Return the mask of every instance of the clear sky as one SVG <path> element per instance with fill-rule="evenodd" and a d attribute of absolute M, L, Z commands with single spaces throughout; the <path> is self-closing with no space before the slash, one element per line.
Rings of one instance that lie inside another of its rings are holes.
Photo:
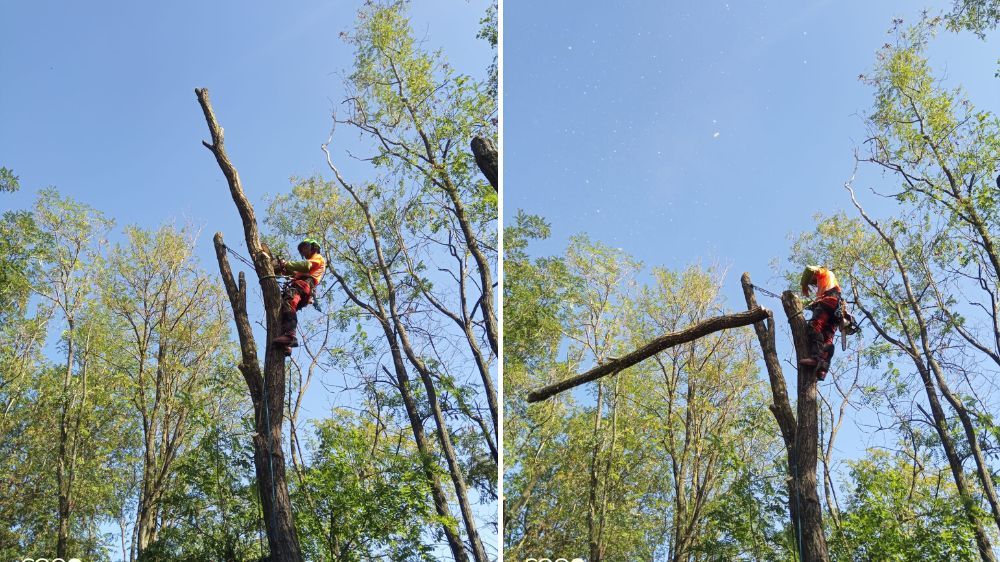
<path fill-rule="evenodd" d="M 20 176 L 21 192 L 0 195 L 0 210 L 30 207 L 38 189 L 51 186 L 110 215 L 121 226 L 134 223 L 151 229 L 169 221 L 202 228 L 197 255 L 208 272 L 218 271 L 210 237 L 218 230 L 244 254 L 241 224 L 224 179 L 211 153 L 200 144 L 210 137 L 193 88 L 208 87 L 219 122 L 225 129 L 227 151 L 241 175 L 247 193 L 261 217 L 264 195 L 288 191 L 289 177 L 328 172 L 320 146 L 330 132 L 330 111 L 345 97 L 341 81 L 352 65 L 353 51 L 338 35 L 352 29 L 360 1 L 245 2 L 236 0 L 151 2 L 38 2 L 4 2 L 0 8 L 4 31 L 0 35 L 0 163 Z M 409 9 L 415 28 L 430 48 L 440 48 L 456 70 L 484 80 L 494 55 L 487 42 L 476 38 L 488 0 L 419 0 Z M 312 385 L 304 408 L 306 417 L 324 416 L 336 398 L 318 382 L 344 386 L 343 375 L 335 372 Z M 343 157 L 345 148 L 356 145 L 356 135 L 342 127 L 330 150 L 341 157 L 347 177 L 363 177 L 365 169 Z M 495 546 L 496 537 L 484 531 L 483 540 Z"/>
<path fill-rule="evenodd" d="M 777 291 L 786 287 L 770 265 L 790 255 L 790 235 L 814 228 L 813 214 L 853 208 L 843 186 L 854 168 L 853 150 L 866 136 L 861 114 L 872 106 L 872 91 L 857 78 L 873 67 L 876 51 L 893 37 L 886 34 L 896 16 L 913 23 L 924 6 L 940 11 L 952 2 L 868 1 L 665 2 L 647 1 L 625 2 L 613 9 L 602 3 L 557 2 L 504 4 L 504 214 L 508 222 L 519 209 L 546 217 L 552 223 L 552 239 L 532 246 L 536 256 L 561 252 L 570 235 L 581 232 L 632 254 L 647 265 L 680 268 L 695 263 L 729 266 L 724 293 L 731 309 L 745 308 L 738 277 L 745 270 L 758 283 Z M 946 83 L 964 85 L 980 108 L 1000 100 L 996 35 L 984 43 L 970 34 L 944 34 L 931 45 L 932 64 L 946 75 Z M 848 422 L 837 441 L 842 455 L 857 456 L 869 439 Z M 871 211 L 885 210 L 866 189 L 888 185 L 879 175 L 862 171 L 855 185 Z M 759 296 L 762 305 L 781 309 L 778 301 Z"/>

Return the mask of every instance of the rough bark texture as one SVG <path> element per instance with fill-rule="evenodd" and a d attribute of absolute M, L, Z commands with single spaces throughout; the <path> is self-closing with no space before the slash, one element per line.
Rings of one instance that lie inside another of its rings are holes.
<path fill-rule="evenodd" d="M 748 325 L 762 321 L 768 317 L 769 311 L 759 307 L 749 311 L 714 317 L 679 331 L 669 333 L 654 339 L 637 349 L 619 358 L 615 358 L 599 365 L 581 374 L 530 392 L 527 397 L 528 402 L 537 402 L 580 385 L 620 371 L 632 366 L 670 347 L 692 341 L 714 332 Z"/>
<path fill-rule="evenodd" d="M 284 352 L 266 344 L 263 372 L 261 368 L 246 307 L 246 280 L 241 272 L 238 286 L 229 265 L 221 233 L 216 233 L 214 242 L 221 273 L 233 312 L 240 343 L 242 359 L 239 368 L 246 382 L 255 411 L 254 459 L 270 553 L 269 562 L 301 562 L 302 555 L 294 523 L 288 492 L 281 433 L 286 385 Z M 239 176 L 224 149 L 222 128 L 216 120 L 206 89 L 195 89 L 212 137 L 212 143 L 202 142 L 213 154 L 227 180 L 232 197 L 242 219 L 246 245 L 262 287 L 268 344 L 280 332 L 279 313 L 282 301 L 279 288 L 270 259 L 263 252 L 254 211 L 244 193 Z"/>
<path fill-rule="evenodd" d="M 822 511 L 818 496 L 816 475 L 818 450 L 817 383 L 813 369 L 798 367 L 798 416 L 793 414 L 776 349 L 773 317 L 768 316 L 767 322 L 757 322 L 754 327 L 761 346 L 770 382 L 773 403 L 769 406 L 779 426 L 786 449 L 788 472 L 789 513 L 802 562 L 825 561 L 829 559 L 822 527 Z M 782 304 L 791 328 L 797 359 L 809 356 L 807 325 L 802 313 L 802 305 L 791 290 L 782 294 Z M 752 310 L 758 308 L 749 274 L 743 273 L 741 280 L 748 308 Z"/>
<path fill-rule="evenodd" d="M 498 154 L 496 146 L 491 140 L 476 136 L 471 143 L 471 148 L 478 166 L 495 190 L 498 190 Z"/>
<path fill-rule="evenodd" d="M 800 550 L 803 562 L 824 561 L 829 560 L 822 524 L 822 509 L 817 490 L 818 430 L 817 393 L 817 379 L 813 368 L 798 366 L 797 428 L 795 434 L 795 478 L 799 517 Z M 782 303 L 792 332 L 797 361 L 810 356 L 808 333 L 809 328 L 803 316 L 802 304 L 792 291 L 785 291 L 782 295 Z"/>

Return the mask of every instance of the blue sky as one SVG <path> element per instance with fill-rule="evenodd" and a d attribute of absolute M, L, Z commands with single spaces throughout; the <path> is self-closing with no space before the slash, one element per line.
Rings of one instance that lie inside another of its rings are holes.
<path fill-rule="evenodd" d="M 732 309 L 745 308 L 738 276 L 747 270 L 756 282 L 777 291 L 786 286 L 771 264 L 784 268 L 794 234 L 814 229 L 814 214 L 854 211 L 843 185 L 854 169 L 853 149 L 866 137 L 861 115 L 872 105 L 872 91 L 857 78 L 873 67 L 876 51 L 893 37 L 887 33 L 893 17 L 915 22 L 924 6 L 939 11 L 952 2 L 789 1 L 733 2 L 628 2 L 613 10 L 599 3 L 506 3 L 504 10 L 504 216 L 508 222 L 519 209 L 546 217 L 552 225 L 552 237 L 529 248 L 535 256 L 562 252 L 570 236 L 579 232 L 632 254 L 646 265 L 680 269 L 695 263 L 729 267 L 723 293 Z M 970 34 L 944 34 L 931 45 L 931 61 L 949 85 L 962 84 L 981 109 L 1000 97 L 996 36 L 984 43 Z M 865 446 L 877 443 L 863 424 L 872 420 L 851 415 L 837 440 L 840 458 L 860 456 Z M 867 190 L 890 185 L 879 174 L 862 169 L 854 186 L 875 216 L 890 209 Z M 780 302 L 758 295 L 761 304 L 779 310 Z M 779 343 L 790 356 L 786 334 Z"/>
<path fill-rule="evenodd" d="M 865 136 L 860 114 L 871 105 L 870 90 L 856 78 L 872 66 L 876 49 L 892 38 L 886 32 L 893 17 L 915 20 L 920 5 L 909 2 L 785 2 L 762 3 L 714 2 L 691 4 L 634 1 L 617 10 L 579 3 L 509 4 L 505 6 L 505 217 L 509 219 L 519 209 L 543 215 L 553 222 L 552 242 L 537 245 L 541 253 L 558 250 L 572 232 L 586 231 L 594 238 L 625 249 L 647 263 L 679 267 L 700 258 L 722 260 L 762 281 L 769 276 L 768 260 L 788 254 L 788 234 L 812 228 L 812 214 L 850 207 L 842 186 L 852 173 L 852 150 Z M 935 46 L 935 60 L 983 102 L 996 98 L 1000 84 L 994 77 L 997 44 L 945 35 Z"/>
<path fill-rule="evenodd" d="M 0 210 L 30 207 L 38 190 L 49 185 L 104 212 L 118 222 L 114 243 L 127 223 L 152 228 L 164 223 L 192 224 L 203 229 L 197 253 L 206 271 L 218 271 L 210 237 L 218 230 L 244 254 L 241 224 L 223 176 L 210 152 L 200 142 L 210 137 L 193 88 L 208 87 L 217 117 L 225 130 L 227 150 L 260 217 L 264 210 L 263 196 L 288 190 L 290 176 L 330 175 L 320 148 L 330 132 L 330 113 L 345 95 L 341 82 L 352 66 L 353 51 L 338 35 L 352 29 L 360 1 L 306 1 L 290 4 L 226 0 L 144 3 L 119 1 L 92 3 L 41 1 L 4 3 L 0 11 L 5 30 L 0 36 L 0 73 L 5 81 L 0 96 L 0 163 L 20 176 L 21 192 L 0 195 Z M 482 0 L 422 0 L 411 5 L 412 23 L 429 47 L 442 49 L 452 67 L 483 80 L 494 55 L 486 41 L 475 38 L 489 2 Z M 351 400 L 328 392 L 320 382 L 344 387 L 344 375 L 331 372 L 311 386 L 304 409 L 306 417 L 324 416 L 332 404 Z M 363 146 L 343 127 L 331 148 L 348 177 L 365 177 L 366 169 L 344 157 L 346 148 Z M 495 538 L 484 532 L 483 540 L 495 546 Z"/>

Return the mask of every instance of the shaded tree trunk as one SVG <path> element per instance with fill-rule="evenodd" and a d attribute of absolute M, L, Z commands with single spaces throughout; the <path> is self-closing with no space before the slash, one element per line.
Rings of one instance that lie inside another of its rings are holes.
<path fill-rule="evenodd" d="M 74 319 L 68 318 L 67 356 L 63 382 L 59 428 L 59 440 L 57 468 L 58 504 L 58 523 L 56 557 L 66 557 L 67 553 L 72 502 L 72 459 L 70 454 L 69 445 L 68 417 L 72 399 L 70 388 L 72 380 L 72 368 L 74 356 Z"/>
<path fill-rule="evenodd" d="M 595 411 L 595 417 L 593 433 L 593 444 L 591 457 L 589 465 L 588 494 L 588 513 L 587 517 L 589 558 L 590 562 L 601 562 L 603 549 L 598 535 L 598 528 L 597 499 L 599 483 L 597 469 L 599 456 L 603 443 L 603 435 L 601 431 L 603 400 L 603 381 L 599 381 L 598 386 L 597 401 Z"/>
<path fill-rule="evenodd" d="M 477 136 L 471 142 L 471 148 L 478 166 L 495 190 L 498 190 L 498 154 L 497 149 L 492 140 Z"/>
<path fill-rule="evenodd" d="M 818 435 L 817 379 L 813 368 L 798 366 L 797 428 L 795 434 L 794 479 L 800 520 L 799 527 L 801 557 L 804 562 L 829 560 L 822 524 L 822 506 L 818 497 L 817 466 L 819 448 Z M 782 303 L 792 332 L 797 361 L 810 356 L 808 331 L 809 327 L 803 316 L 802 304 L 792 291 L 785 291 L 782 295 Z"/>
<path fill-rule="evenodd" d="M 464 475 L 458 461 L 437 395 L 430 371 L 422 359 L 418 357 L 410 342 L 407 328 L 401 320 L 397 308 L 397 289 L 390 271 L 390 267 L 383 253 L 380 236 L 373 217 L 367 205 L 357 194 L 353 187 L 345 181 L 336 167 L 329 160 L 329 165 L 336 175 L 338 181 L 351 195 L 365 217 L 375 250 L 376 265 L 385 285 L 388 309 L 379 301 L 378 305 L 378 317 L 384 324 L 383 329 L 390 344 L 393 348 L 394 358 L 399 351 L 400 344 L 407 359 L 418 372 L 423 383 L 434 420 L 440 445 L 446 460 L 464 522 L 474 558 L 478 562 L 490 562 L 479 535 L 468 497 L 468 493 Z M 368 274 L 369 285 L 376 287 L 375 280 Z M 388 325 L 390 319 L 392 323 L 391 330 Z"/>
<path fill-rule="evenodd" d="M 762 321 L 753 324 L 761 346 L 770 382 L 773 402 L 769 407 L 779 426 L 786 449 L 788 473 L 789 514 L 802 562 L 829 561 L 822 525 L 822 510 L 817 491 L 818 429 L 817 383 L 813 369 L 798 367 L 798 385 L 797 416 L 793 414 L 776 349 L 773 317 L 769 315 L 766 323 Z M 791 290 L 782 294 L 782 304 L 791 329 L 797 360 L 810 355 L 808 343 L 808 326 L 802 314 L 802 305 Z M 749 273 L 743 273 L 741 280 L 748 308 L 753 309 L 758 307 Z"/>
<path fill-rule="evenodd" d="M 267 337 L 262 372 L 246 307 L 246 280 L 241 272 L 238 285 L 234 279 L 226 254 L 226 247 L 221 233 L 215 234 L 214 243 L 221 274 L 233 312 L 241 347 L 241 362 L 238 367 L 247 385 L 255 411 L 254 460 L 270 553 L 269 562 L 299 562 L 303 560 L 289 499 L 281 433 L 286 383 L 284 352 L 269 344 L 280 332 L 279 314 L 282 302 L 280 291 L 270 259 L 263 251 L 254 211 L 243 191 L 239 176 L 225 151 L 223 143 L 223 131 L 217 122 L 206 89 L 195 89 L 212 137 L 212 143 L 202 142 L 212 152 L 226 178 L 233 199 L 242 220 L 247 250 L 254 264 L 263 295 Z"/>

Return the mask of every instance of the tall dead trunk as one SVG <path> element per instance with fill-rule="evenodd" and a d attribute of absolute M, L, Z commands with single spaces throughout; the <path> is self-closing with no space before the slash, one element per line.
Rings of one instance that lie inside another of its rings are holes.
<path fill-rule="evenodd" d="M 769 407 L 777 422 L 786 448 L 788 478 L 789 514 L 802 562 L 829 561 L 822 525 L 822 511 L 817 489 L 818 431 L 817 383 L 813 369 L 798 367 L 798 384 L 797 417 L 791 408 L 784 377 L 776 350 L 774 321 L 770 314 L 766 322 L 755 322 L 754 327 L 761 346 L 772 393 L 772 403 Z M 797 359 L 808 356 L 808 327 L 802 313 L 802 305 L 792 291 L 785 291 L 781 299 L 792 333 Z M 748 309 L 758 307 L 749 273 L 743 273 L 741 281 Z"/>
<path fill-rule="evenodd" d="M 254 264 L 263 295 L 267 335 L 262 372 L 246 307 L 246 280 L 241 272 L 238 286 L 229 265 L 221 233 L 215 234 L 214 243 L 222 277 L 233 312 L 241 347 L 241 362 L 238 367 L 247 385 L 255 412 L 254 460 L 270 554 L 269 562 L 301 562 L 302 556 L 289 499 L 281 432 L 286 384 L 285 360 L 283 351 L 269 344 L 280 332 L 279 314 L 282 302 L 280 291 L 270 259 L 263 251 L 254 211 L 243 190 L 239 176 L 224 148 L 223 130 L 216 120 L 206 89 L 195 89 L 212 138 L 212 143 L 202 142 L 212 152 L 227 180 L 231 195 L 242 220 L 247 250 Z"/>
<path fill-rule="evenodd" d="M 818 430 L 817 379 L 813 368 L 798 366 L 797 428 L 795 434 L 795 480 L 800 523 L 800 548 L 803 561 L 825 561 L 829 560 L 822 524 L 822 506 L 818 497 L 817 466 L 819 448 L 818 441 Z M 803 316 L 802 304 L 792 291 L 785 291 L 782 295 L 782 303 L 792 332 L 797 361 L 810 356 L 808 331 L 809 327 Z"/>

